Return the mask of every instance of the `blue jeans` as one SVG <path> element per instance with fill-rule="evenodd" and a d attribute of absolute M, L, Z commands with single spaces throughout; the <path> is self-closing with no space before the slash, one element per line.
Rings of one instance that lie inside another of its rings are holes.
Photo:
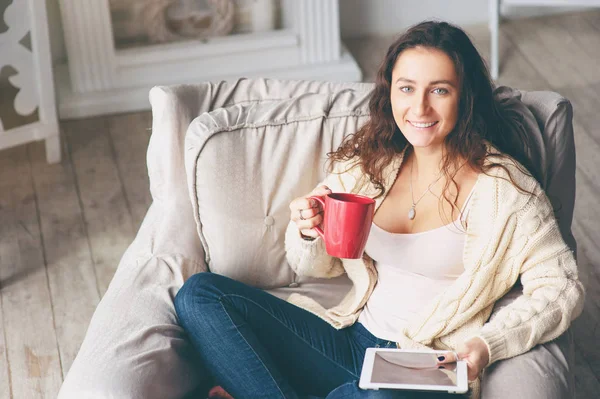
<path fill-rule="evenodd" d="M 370 347 L 394 347 L 395 343 L 376 338 L 359 323 L 345 329 L 337 330 L 323 320 L 309 312 L 261 290 L 220 275 L 209 273 L 199 273 L 188 279 L 175 298 L 175 306 L 180 323 L 187 332 L 200 358 L 211 372 L 216 382 L 229 392 L 235 399 L 253 398 L 299 398 L 306 397 L 349 398 L 403 398 L 458 397 L 450 394 L 407 392 L 392 390 L 362 390 L 358 388 L 358 382 L 366 349 Z"/>

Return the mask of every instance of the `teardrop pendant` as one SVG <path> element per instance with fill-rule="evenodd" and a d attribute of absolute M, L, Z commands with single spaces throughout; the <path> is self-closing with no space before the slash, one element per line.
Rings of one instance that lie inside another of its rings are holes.
<path fill-rule="evenodd" d="M 416 214 L 415 207 L 413 207 L 415 206 L 411 207 L 408 213 L 408 217 L 411 221 L 412 220 L 415 218 Z"/>

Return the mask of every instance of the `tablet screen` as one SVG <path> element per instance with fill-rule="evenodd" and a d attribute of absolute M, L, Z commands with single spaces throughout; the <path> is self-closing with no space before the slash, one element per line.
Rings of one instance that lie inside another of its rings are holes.
<path fill-rule="evenodd" d="M 425 353 L 385 352 L 376 352 L 374 357 L 373 370 L 371 376 L 371 383 L 392 384 L 409 384 L 426 385 L 449 386 L 456 386 L 457 382 L 457 372 L 456 363 L 444 364 L 442 369 L 437 364 L 437 360 L 435 354 Z"/>

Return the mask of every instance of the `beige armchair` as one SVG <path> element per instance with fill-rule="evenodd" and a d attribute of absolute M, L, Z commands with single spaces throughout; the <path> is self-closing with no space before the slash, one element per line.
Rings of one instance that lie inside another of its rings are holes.
<path fill-rule="evenodd" d="M 283 298 L 297 291 L 327 306 L 340 300 L 351 285 L 345 276 L 329 280 L 297 277 L 285 262 L 283 238 L 289 219 L 288 204 L 292 199 L 309 191 L 325 176 L 324 164 L 326 153 L 336 148 L 347 134 L 354 132 L 368 117 L 368 98 L 372 85 L 315 82 L 242 79 L 238 81 L 154 88 L 150 94 L 153 112 L 153 131 L 147 158 L 153 202 L 135 240 L 124 255 L 113 280 L 95 313 L 80 351 L 63 385 L 59 398 L 161 398 L 201 397 L 211 385 L 207 371 L 196 361 L 190 344 L 178 324 L 172 300 L 185 280 L 194 273 L 210 270 L 265 289 Z M 575 161 L 571 121 L 572 111 L 569 102 L 555 93 L 543 92 L 524 93 L 505 88 L 497 93 L 529 129 L 536 144 L 534 154 L 543 173 L 543 182 L 555 207 L 565 239 L 574 250 L 575 245 L 570 229 L 574 205 Z M 486 371 L 483 388 L 483 398 L 553 398 L 572 397 L 572 347 L 569 333 L 557 340 L 516 358 L 500 362 Z"/>

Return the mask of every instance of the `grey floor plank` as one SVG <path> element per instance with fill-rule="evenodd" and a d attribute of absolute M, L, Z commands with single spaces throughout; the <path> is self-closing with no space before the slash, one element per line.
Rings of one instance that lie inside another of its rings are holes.
<path fill-rule="evenodd" d="M 0 287 L 0 387 L 4 387 L 0 391 L 0 399 L 10 399 L 12 391 L 12 385 L 10 379 L 9 369 L 8 356 L 5 333 L 4 326 L 4 318 L 2 308 L 2 303 L 1 284 Z M 1 265 L 1 258 L 0 263 Z"/>
<path fill-rule="evenodd" d="M 138 229 L 151 203 L 146 156 L 151 125 L 151 113 L 147 112 L 134 113 L 112 116 L 108 118 L 108 123 L 110 138 L 114 146 L 116 163 L 128 206 L 131 214 L 134 231 Z"/>
<path fill-rule="evenodd" d="M 589 22 L 590 26 L 598 32 L 600 32 L 600 9 L 593 9 L 583 13 L 582 13 L 585 19 Z"/>
<path fill-rule="evenodd" d="M 600 84 L 587 84 L 582 86 L 573 86 L 561 88 L 557 91 L 570 100 L 573 106 L 575 119 L 585 123 L 582 124 L 587 127 L 592 127 L 596 128 L 596 126 L 588 126 L 588 121 L 590 125 L 600 120 L 600 116 L 598 113 L 598 105 L 600 102 L 599 94 Z M 596 129 L 592 129 L 593 132 Z"/>
<path fill-rule="evenodd" d="M 589 58 L 580 61 L 596 67 L 589 81 L 600 82 L 600 68 L 597 67 L 600 63 L 600 36 L 599 31 L 595 29 L 593 22 L 588 18 L 585 13 L 573 13 L 552 17 L 547 23 L 559 25 L 562 31 L 566 31 Z"/>
<path fill-rule="evenodd" d="M 10 383 L 1 388 L 12 387 L 12 398 L 35 398 L 56 397 L 62 380 L 62 374 L 55 330 L 55 323 L 42 247 L 40 228 L 30 165 L 25 146 L 3 151 L 0 156 L 0 290 L 2 309 L 4 336 L 6 344 L 7 362 L 10 366 Z"/>
<path fill-rule="evenodd" d="M 586 51 L 575 41 L 570 33 L 559 25 L 548 23 L 549 17 L 544 18 L 533 18 L 526 21 L 520 20 L 509 21 L 503 24 L 503 30 L 514 44 L 518 47 L 531 64 L 554 89 L 570 86 L 581 86 L 597 80 L 597 68 L 592 62 Z"/>
<path fill-rule="evenodd" d="M 585 246 L 589 247 L 593 242 L 598 243 L 600 238 L 600 232 L 597 226 L 600 219 L 593 219 L 600 216 L 600 207 L 597 206 L 597 196 L 600 186 L 600 182 L 596 181 L 593 174 L 589 174 L 584 171 L 585 166 L 578 166 L 576 177 L 578 185 L 576 203 L 578 207 L 575 211 L 574 219 L 582 225 L 588 235 L 585 242 L 590 242 Z M 599 255 L 597 251 L 594 255 Z"/>
<path fill-rule="evenodd" d="M 523 54 L 519 47 L 515 45 L 508 35 L 503 31 L 508 28 L 502 25 L 499 35 L 499 56 L 500 66 L 499 77 L 497 84 L 525 90 L 541 90 L 549 88 L 548 82 L 542 77 Z M 490 51 L 491 45 L 491 36 L 487 25 L 474 25 L 465 29 L 471 38 L 477 49 L 484 59 L 489 67 L 491 55 Z"/>
<path fill-rule="evenodd" d="M 133 239 L 135 234 L 130 211 L 124 196 L 123 187 L 115 161 L 113 147 L 110 139 L 108 121 L 105 117 L 91 119 L 71 121 L 65 124 L 65 132 L 75 171 L 79 194 L 97 278 L 100 295 L 104 294 L 113 276 L 121 257 Z"/>
<path fill-rule="evenodd" d="M 59 164 L 47 165 L 43 143 L 39 142 L 28 145 L 33 174 L 35 189 L 39 204 L 40 219 L 50 287 L 56 324 L 56 333 L 61 356 L 61 361 L 64 372 L 68 371 L 78 351 L 88 325 L 99 299 L 96 276 L 91 257 L 71 161 L 67 151 L 63 151 L 63 161 Z"/>
<path fill-rule="evenodd" d="M 561 15 L 554 15 L 533 20 L 539 37 L 543 37 L 544 42 L 548 47 L 555 46 L 555 50 L 564 64 L 568 66 L 567 73 L 564 77 L 567 79 L 575 74 L 579 74 L 584 80 L 585 84 L 600 83 L 600 70 L 598 66 L 600 55 L 597 50 L 600 43 L 600 38 L 591 26 L 586 26 L 587 22 L 581 13 L 568 13 Z M 574 82 L 567 82 L 569 84 L 555 87 L 572 86 Z M 537 65 L 545 61 L 537 60 Z"/>
<path fill-rule="evenodd" d="M 574 110 L 575 127 L 585 129 L 588 139 L 596 142 L 596 147 L 600 145 L 600 136 L 598 128 L 600 121 L 600 94 L 600 83 L 584 85 L 583 87 L 572 87 L 560 90 L 563 95 L 571 100 Z M 577 145 L 578 150 L 586 151 L 583 156 L 579 159 L 580 163 L 592 164 L 596 166 L 600 165 L 600 153 L 593 153 L 585 148 L 581 145 Z"/>

